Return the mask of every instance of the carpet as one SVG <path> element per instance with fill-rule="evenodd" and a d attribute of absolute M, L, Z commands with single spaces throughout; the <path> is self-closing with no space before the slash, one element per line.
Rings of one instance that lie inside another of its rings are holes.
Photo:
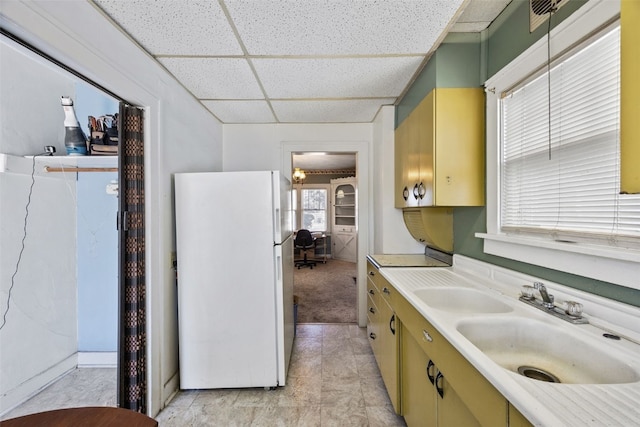
<path fill-rule="evenodd" d="M 357 285 L 356 278 L 357 264 L 340 260 L 328 259 L 326 264 L 319 262 L 312 269 L 305 267 L 294 269 L 294 294 L 298 300 L 297 323 L 357 323 Z"/>

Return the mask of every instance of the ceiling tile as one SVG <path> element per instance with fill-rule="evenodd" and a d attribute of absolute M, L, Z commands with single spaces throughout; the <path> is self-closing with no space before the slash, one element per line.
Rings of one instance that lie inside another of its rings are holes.
<path fill-rule="evenodd" d="M 159 61 L 190 91 L 198 98 L 203 99 L 263 99 L 264 96 L 246 60 L 237 58 L 160 58 Z"/>
<path fill-rule="evenodd" d="M 160 1 L 138 0 L 93 0 L 132 37 L 152 55 L 243 55 L 242 50 L 218 2 L 209 0 L 164 0 Z"/>
<path fill-rule="evenodd" d="M 262 58 L 252 59 L 256 71 L 268 97 L 273 98 L 334 98 L 357 97 L 395 97 L 400 95 L 423 60 L 421 56 L 411 57 L 377 58 L 330 58 L 266 59 Z"/>
<path fill-rule="evenodd" d="M 201 102 L 220 120 L 224 123 L 274 123 L 275 121 L 273 114 L 266 101 L 237 101 L 233 100 L 227 101 L 214 101 L 206 100 Z"/>
<path fill-rule="evenodd" d="M 449 23 L 464 0 L 384 0 L 370 1 L 336 0 L 323 1 L 311 0 L 284 1 L 279 0 L 225 0 L 225 4 L 242 40 L 250 55 L 287 55 L 386 54 L 428 53 L 432 46 Z"/>
<path fill-rule="evenodd" d="M 279 101 L 271 101 L 272 106 L 280 122 L 287 123 L 346 123 L 371 122 L 375 117 L 381 106 L 393 104 L 394 98 L 386 99 L 357 100 L 327 101 L 291 101 L 287 100 Z"/>

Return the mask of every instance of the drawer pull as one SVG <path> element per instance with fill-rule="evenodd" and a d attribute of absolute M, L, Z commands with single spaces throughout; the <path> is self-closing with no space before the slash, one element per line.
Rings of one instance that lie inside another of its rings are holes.
<path fill-rule="evenodd" d="M 371 276 L 375 276 L 375 272 L 373 271 L 369 271 L 369 275 Z"/>
<path fill-rule="evenodd" d="M 375 295 L 375 293 L 373 289 L 371 289 L 367 292 L 371 295 Z"/>
<path fill-rule="evenodd" d="M 377 339 L 376 338 L 376 334 L 372 332 L 369 335 L 369 337 L 373 340 Z"/>
<path fill-rule="evenodd" d="M 443 376 L 441 372 L 438 372 L 438 373 L 435 379 L 435 383 L 436 389 L 441 398 L 443 398 L 444 391 L 442 385 L 444 377 Z"/>
<path fill-rule="evenodd" d="M 369 310 L 369 312 L 375 314 L 375 309 L 372 307 L 370 307 Z"/>
<path fill-rule="evenodd" d="M 429 381 L 430 379 L 431 384 L 434 384 L 435 382 L 435 378 L 433 374 L 433 370 L 435 366 L 435 365 L 432 360 L 429 360 L 429 361 L 427 365 L 426 371 Z"/>
<path fill-rule="evenodd" d="M 427 342 L 432 342 L 433 340 L 433 339 L 429 333 L 425 330 L 422 331 L 423 335 L 423 339 Z"/>
<path fill-rule="evenodd" d="M 390 290 L 386 287 L 383 288 L 383 293 L 390 295 Z"/>
<path fill-rule="evenodd" d="M 395 335 L 396 332 L 395 327 L 395 313 L 390 319 L 389 323 L 389 327 L 392 334 Z"/>

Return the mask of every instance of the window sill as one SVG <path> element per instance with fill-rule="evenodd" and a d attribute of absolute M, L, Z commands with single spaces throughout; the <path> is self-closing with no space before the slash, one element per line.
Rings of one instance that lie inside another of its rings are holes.
<path fill-rule="evenodd" d="M 476 233 L 475 236 L 484 239 L 484 252 L 490 254 L 531 264 L 599 280 L 635 289 L 640 289 L 640 251 L 635 250 L 608 248 L 584 244 L 555 242 L 527 237 L 508 236 L 503 234 Z"/>

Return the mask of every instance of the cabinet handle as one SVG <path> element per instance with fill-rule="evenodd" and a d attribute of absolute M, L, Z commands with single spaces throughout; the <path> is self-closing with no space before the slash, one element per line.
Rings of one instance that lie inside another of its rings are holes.
<path fill-rule="evenodd" d="M 369 271 L 368 275 L 369 274 L 371 276 L 375 276 L 375 272 L 373 271 Z"/>
<path fill-rule="evenodd" d="M 414 186 L 413 191 L 413 195 L 416 200 L 419 198 L 418 188 L 418 184 L 416 183 Z"/>
<path fill-rule="evenodd" d="M 386 295 L 390 295 L 390 290 L 386 287 L 383 288 L 383 293 L 388 294 Z"/>
<path fill-rule="evenodd" d="M 424 197 L 426 193 L 426 188 L 423 184 L 421 181 L 418 187 L 418 194 L 420 199 L 422 200 Z"/>
<path fill-rule="evenodd" d="M 390 331 L 391 331 L 394 336 L 396 332 L 395 327 L 395 315 L 392 315 L 390 319 L 389 324 Z"/>
<path fill-rule="evenodd" d="M 376 337 L 375 333 L 371 332 L 369 335 L 369 337 L 373 340 L 377 339 L 376 338 Z"/>
<path fill-rule="evenodd" d="M 444 391 L 443 390 L 442 382 L 444 378 L 441 372 L 438 372 L 438 373 L 435 379 L 435 383 L 436 389 L 441 398 L 443 398 Z"/>
<path fill-rule="evenodd" d="M 375 309 L 372 307 L 370 307 L 369 310 L 369 312 L 373 313 L 374 315 L 375 313 Z"/>
<path fill-rule="evenodd" d="M 435 365 L 432 360 L 429 360 L 426 368 L 426 372 L 429 380 L 430 380 L 431 384 L 434 384 L 435 382 L 435 378 L 433 374 L 433 370 L 435 366 Z"/>
<path fill-rule="evenodd" d="M 375 293 L 373 289 L 371 289 L 367 292 L 371 295 L 375 295 Z"/>
<path fill-rule="evenodd" d="M 429 333 L 425 330 L 422 331 L 423 335 L 423 339 L 427 342 L 432 342 L 433 340 L 433 339 Z"/>
<path fill-rule="evenodd" d="M 403 198 L 406 202 L 409 196 L 409 192 L 408 187 L 405 186 L 402 193 L 403 197 Z"/>

